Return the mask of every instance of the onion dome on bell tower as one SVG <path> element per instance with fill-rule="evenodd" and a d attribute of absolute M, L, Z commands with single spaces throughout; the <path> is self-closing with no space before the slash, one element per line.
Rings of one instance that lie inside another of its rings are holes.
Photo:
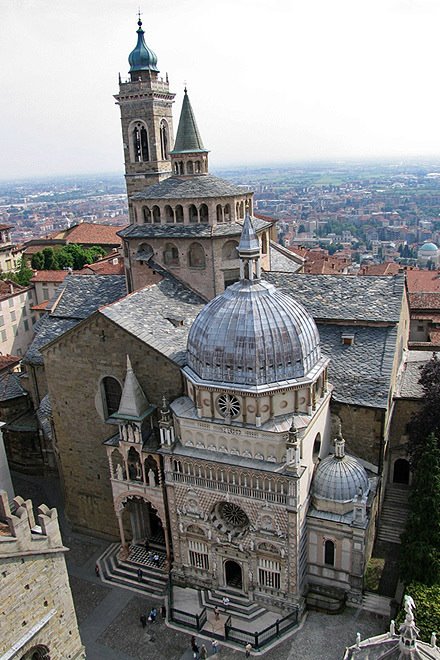
<path fill-rule="evenodd" d="M 142 76 L 142 72 L 154 72 L 154 74 L 160 73 L 157 67 L 157 55 L 146 45 L 144 37 L 144 31 L 142 28 L 142 22 L 139 16 L 137 33 L 138 37 L 136 46 L 130 54 L 128 60 L 129 60 L 130 68 L 129 72 L 132 80 L 137 80 Z"/>
<path fill-rule="evenodd" d="M 184 97 L 174 147 L 170 153 L 173 165 L 173 173 L 179 175 L 188 176 L 208 174 L 208 150 L 204 147 L 187 91 L 185 86 L 184 93 Z"/>

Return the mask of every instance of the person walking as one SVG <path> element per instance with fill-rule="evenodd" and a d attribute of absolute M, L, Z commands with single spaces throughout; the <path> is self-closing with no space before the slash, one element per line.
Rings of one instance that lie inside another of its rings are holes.
<path fill-rule="evenodd" d="M 100 576 L 100 569 L 98 563 L 96 563 L 95 566 L 95 574 L 98 579 Z"/>
<path fill-rule="evenodd" d="M 202 645 L 200 649 L 200 660 L 206 660 L 208 656 L 208 653 L 205 645 Z"/>
<path fill-rule="evenodd" d="M 214 613 L 215 621 L 218 621 L 219 619 L 220 612 L 218 607 L 216 606 L 214 609 Z"/>
<path fill-rule="evenodd" d="M 218 652 L 218 641 L 215 639 L 213 639 L 211 643 L 212 649 L 213 654 L 217 654 Z"/>
<path fill-rule="evenodd" d="M 245 656 L 246 658 L 250 657 L 251 652 L 252 648 L 252 645 L 249 643 L 248 642 L 245 646 Z"/>
<path fill-rule="evenodd" d="M 195 643 L 194 642 L 193 651 L 193 657 L 195 660 L 199 660 L 200 659 L 199 648 L 197 644 Z"/>

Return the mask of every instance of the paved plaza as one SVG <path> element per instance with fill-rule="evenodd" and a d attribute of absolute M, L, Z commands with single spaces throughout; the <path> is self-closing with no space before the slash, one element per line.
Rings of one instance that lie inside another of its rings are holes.
<path fill-rule="evenodd" d="M 109 544 L 97 539 L 72 532 L 63 517 L 57 480 L 13 474 L 15 492 L 25 498 L 31 498 L 36 506 L 43 502 L 58 508 L 64 543 L 71 550 L 67 554 L 68 571 L 82 639 L 86 648 L 88 660 L 191 660 L 193 656 L 190 644 L 191 635 L 168 627 L 159 616 L 155 623 L 148 623 L 144 630 L 139 621 L 140 615 L 161 604 L 157 599 L 140 596 L 134 591 L 103 583 L 95 574 L 95 561 Z M 357 631 L 364 638 L 383 632 L 389 622 L 368 613 L 348 607 L 343 614 L 334 616 L 310 612 L 300 628 L 290 639 L 270 649 L 262 656 L 267 660 L 340 660 L 347 645 L 352 645 L 355 641 Z M 219 643 L 219 660 L 244 657 L 244 652 L 229 648 Z M 204 642 L 211 656 L 212 652 L 210 640 L 197 637 L 199 648 Z"/>

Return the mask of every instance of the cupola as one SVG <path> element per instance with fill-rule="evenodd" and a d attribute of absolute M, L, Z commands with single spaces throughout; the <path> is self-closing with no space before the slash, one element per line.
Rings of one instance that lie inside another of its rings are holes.
<path fill-rule="evenodd" d="M 150 76 L 151 72 L 156 76 L 159 71 L 157 67 L 157 55 L 146 45 L 144 37 L 144 32 L 141 19 L 139 17 L 138 24 L 138 28 L 137 33 L 138 37 L 136 46 L 129 56 L 130 71 L 131 80 L 136 82 L 139 78 L 142 80 L 146 79 Z M 144 72 L 150 72 L 146 74 L 146 76 Z"/>

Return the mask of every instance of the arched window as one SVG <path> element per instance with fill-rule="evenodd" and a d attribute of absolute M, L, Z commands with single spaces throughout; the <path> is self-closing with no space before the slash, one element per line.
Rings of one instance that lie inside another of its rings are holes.
<path fill-rule="evenodd" d="M 209 216 L 208 207 L 205 203 L 200 206 L 199 213 L 199 222 L 204 223 L 208 223 L 209 221 Z"/>
<path fill-rule="evenodd" d="M 195 268 L 202 268 L 202 269 L 206 267 L 205 253 L 203 247 L 198 243 L 192 243 L 189 248 L 188 255 L 188 262 L 190 267 Z"/>
<path fill-rule="evenodd" d="M 183 223 L 184 221 L 183 207 L 181 205 L 177 205 L 175 209 L 175 222 L 178 223 Z"/>
<path fill-rule="evenodd" d="M 320 433 L 318 433 L 315 438 L 313 448 L 313 460 L 316 462 L 318 460 L 321 447 L 321 437 Z"/>
<path fill-rule="evenodd" d="M 21 656 L 20 660 L 50 660 L 49 650 L 47 646 L 39 645 L 33 647 L 22 656 Z"/>
<path fill-rule="evenodd" d="M 179 174 L 181 174 L 181 176 L 184 172 L 184 168 L 183 161 L 179 161 L 178 166 L 179 170 Z"/>
<path fill-rule="evenodd" d="M 194 172 L 194 168 L 193 163 L 192 161 L 188 161 L 187 164 L 187 174 L 193 174 Z"/>
<path fill-rule="evenodd" d="M 139 261 L 147 261 L 154 255 L 154 251 L 150 244 L 144 243 L 143 243 L 139 245 L 136 255 L 136 260 Z"/>
<path fill-rule="evenodd" d="M 230 222 L 231 220 L 231 213 L 230 204 L 226 204 L 224 208 L 224 221 L 226 222 Z"/>
<path fill-rule="evenodd" d="M 222 248 L 222 261 L 229 261 L 233 260 L 238 259 L 238 251 L 237 253 L 238 241 L 230 240 L 225 243 Z"/>
<path fill-rule="evenodd" d="M 325 542 L 324 551 L 324 562 L 325 564 L 330 566 L 334 566 L 335 560 L 335 546 L 334 542 L 330 540 L 326 540 Z"/>
<path fill-rule="evenodd" d="M 188 209 L 189 217 L 189 222 L 192 223 L 197 223 L 198 221 L 198 212 L 196 206 L 193 204 L 191 204 Z"/>
<path fill-rule="evenodd" d="M 174 222 L 174 212 L 170 205 L 166 205 L 164 209 L 165 217 L 165 222 L 168 224 L 173 224 Z"/>
<path fill-rule="evenodd" d="M 122 391 L 119 381 L 112 377 L 108 376 L 102 379 L 102 388 L 104 408 L 104 413 L 106 418 L 117 412 L 119 408 Z"/>
<path fill-rule="evenodd" d="M 198 159 L 195 163 L 195 173 L 197 174 L 201 173 L 201 163 Z"/>
<path fill-rule="evenodd" d="M 152 219 L 151 214 L 149 207 L 145 206 L 143 208 L 143 215 L 144 223 L 151 223 Z"/>
<path fill-rule="evenodd" d="M 262 236 L 262 254 L 265 255 L 268 253 L 268 247 L 267 234 L 265 231 Z"/>
<path fill-rule="evenodd" d="M 161 152 L 161 156 L 162 160 L 169 160 L 168 145 L 168 126 L 166 121 L 162 118 L 160 125 L 160 136 Z"/>
<path fill-rule="evenodd" d="M 153 221 L 154 223 L 159 224 L 161 221 L 161 214 L 160 209 L 156 204 L 152 209 Z"/>
<path fill-rule="evenodd" d="M 163 255 L 163 261 L 165 265 L 174 266 L 179 266 L 179 255 L 178 250 L 172 243 L 167 243 L 164 250 Z"/>
<path fill-rule="evenodd" d="M 145 162 L 149 161 L 149 152 L 148 135 L 146 127 L 139 123 L 134 126 L 132 133 L 132 147 L 134 159 L 135 162 Z"/>
<path fill-rule="evenodd" d="M 177 162 L 176 162 L 173 164 L 173 168 L 174 174 L 179 174 L 179 167 Z"/>
<path fill-rule="evenodd" d="M 244 218 L 244 201 L 240 202 L 239 209 L 240 218 Z"/>
<path fill-rule="evenodd" d="M 219 203 L 216 207 L 216 215 L 217 223 L 223 223 L 223 208 Z"/>

